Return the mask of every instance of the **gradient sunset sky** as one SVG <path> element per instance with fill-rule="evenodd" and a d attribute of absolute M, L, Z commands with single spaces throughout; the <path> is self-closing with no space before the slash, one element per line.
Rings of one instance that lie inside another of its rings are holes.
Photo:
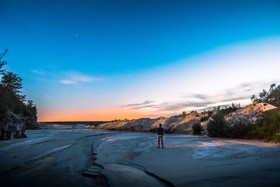
<path fill-rule="evenodd" d="M 263 89 L 268 89 L 272 83 L 280 84 L 280 0 L 274 0 L 0 0 L 0 53 L 9 48 L 5 58 L 8 63 L 7 69 L 16 73 L 23 79 L 24 88 L 22 93 L 37 104 L 39 121 L 104 120 L 167 116 L 179 114 L 183 111 L 198 110 L 214 106 L 234 103 L 249 104 L 251 95 L 257 94 Z"/>

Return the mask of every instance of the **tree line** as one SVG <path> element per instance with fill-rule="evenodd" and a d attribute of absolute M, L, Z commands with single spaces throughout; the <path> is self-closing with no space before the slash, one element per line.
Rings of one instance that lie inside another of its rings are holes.
<path fill-rule="evenodd" d="M 26 95 L 22 94 L 23 83 L 22 82 L 22 78 L 18 75 L 4 68 L 7 64 L 7 61 L 3 60 L 8 51 L 8 49 L 7 49 L 1 54 L 0 55 L 0 121 L 2 121 L 6 116 L 8 112 L 11 112 L 20 116 L 24 118 L 32 117 L 37 119 L 37 108 L 35 104 L 34 104 L 32 100 L 28 100 L 26 99 Z"/>
<path fill-rule="evenodd" d="M 254 104 L 261 102 L 265 102 L 275 106 L 278 107 L 280 107 L 280 85 L 276 86 L 275 82 L 274 84 L 271 84 L 270 88 L 267 92 L 264 88 L 263 91 L 259 93 L 259 96 L 253 95 L 252 95 L 251 99 Z"/>

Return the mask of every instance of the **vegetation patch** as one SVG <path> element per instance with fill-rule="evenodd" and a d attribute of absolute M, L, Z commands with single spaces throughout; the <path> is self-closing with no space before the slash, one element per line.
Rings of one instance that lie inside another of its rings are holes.
<path fill-rule="evenodd" d="M 199 122 L 194 124 L 193 125 L 192 127 L 193 135 L 201 135 L 202 129 L 201 123 Z"/>
<path fill-rule="evenodd" d="M 222 113 L 218 112 L 213 116 L 209 120 L 207 124 L 207 131 L 209 136 L 212 137 L 226 137 L 227 126 L 224 115 Z"/>
<path fill-rule="evenodd" d="M 275 142 L 280 142 L 280 108 L 264 112 L 263 117 L 261 120 L 257 121 L 257 123 L 252 129 L 249 134 L 249 138 L 252 139 L 256 139 Z"/>

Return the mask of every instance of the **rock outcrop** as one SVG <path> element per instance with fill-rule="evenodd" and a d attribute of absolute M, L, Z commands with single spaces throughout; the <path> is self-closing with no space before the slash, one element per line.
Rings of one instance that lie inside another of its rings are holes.
<path fill-rule="evenodd" d="M 199 113 L 193 110 L 191 113 L 184 115 L 179 115 L 168 117 L 161 117 L 153 119 L 147 118 L 143 118 L 131 120 L 118 120 L 111 122 L 101 124 L 96 127 L 99 129 L 115 130 L 126 131 L 151 132 L 155 132 L 160 122 L 168 133 L 175 133 L 192 134 L 192 126 L 196 123 L 201 122 L 203 129 L 202 135 L 206 133 L 206 127 L 208 120 L 212 120 L 211 119 L 208 113 Z M 243 122 L 247 124 L 254 124 L 263 116 L 263 112 L 277 108 L 274 106 L 267 103 L 258 103 L 256 104 L 237 109 L 235 112 L 230 113 L 225 116 L 227 123 L 232 124 L 238 122 Z M 214 115 L 217 111 L 215 111 L 210 114 Z M 207 120 L 201 120 L 206 118 Z"/>
<path fill-rule="evenodd" d="M 26 127 L 21 117 L 11 112 L 6 112 L 8 113 L 4 116 L 3 116 L 1 121 L 0 122 L 0 139 L 8 139 L 21 138 L 26 137 L 25 132 Z"/>
<path fill-rule="evenodd" d="M 274 109 L 278 108 L 268 103 L 257 103 L 255 104 L 249 105 L 245 107 L 239 109 L 235 112 L 233 112 L 227 115 L 226 117 L 226 121 L 230 124 L 232 124 L 236 122 L 241 122 L 239 121 L 246 123 L 254 124 L 258 121 L 257 120 L 263 117 L 263 112 Z"/>
<path fill-rule="evenodd" d="M 39 129 L 39 124 L 37 122 L 37 117 L 35 116 L 24 116 L 23 119 L 24 123 L 26 127 L 26 129 Z"/>
<path fill-rule="evenodd" d="M 154 132 L 159 125 L 161 123 L 166 130 L 166 132 L 173 133 L 181 133 L 188 134 L 192 132 L 192 125 L 199 122 L 202 116 L 203 115 L 194 111 L 186 115 L 180 115 L 172 116 L 168 118 L 164 117 L 161 117 L 153 119 L 147 118 L 143 118 L 132 120 L 120 120 L 101 124 L 96 127 L 99 129 L 115 130 L 126 131 L 151 132 Z"/>
<path fill-rule="evenodd" d="M 13 113 L 13 112 L 8 111 L 5 115 L 1 116 L 0 121 L 0 139 L 3 140 L 18 138 L 23 138 L 27 137 L 25 134 L 25 130 L 28 129 L 38 129 L 39 127 L 36 117 L 32 116 L 27 116 L 23 117 Z"/>

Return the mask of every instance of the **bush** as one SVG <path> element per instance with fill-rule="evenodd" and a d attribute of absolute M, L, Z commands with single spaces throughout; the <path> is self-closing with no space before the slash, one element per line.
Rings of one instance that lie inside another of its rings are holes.
<path fill-rule="evenodd" d="M 280 109 L 276 109 L 268 111 L 267 111 L 262 115 L 264 115 L 262 119 L 258 121 L 257 122 L 254 128 L 250 131 L 249 136 L 249 138 L 276 142 L 280 142 Z"/>
<path fill-rule="evenodd" d="M 210 117 L 208 116 L 206 117 L 202 117 L 200 120 L 200 122 L 204 122 L 208 120 Z"/>
<path fill-rule="evenodd" d="M 202 127 L 200 122 L 193 124 L 192 127 L 193 135 L 201 135 Z"/>
<path fill-rule="evenodd" d="M 248 135 L 252 128 L 252 125 L 249 120 L 246 120 L 242 119 L 244 120 L 235 121 L 231 124 L 228 124 L 226 128 L 226 132 L 225 137 L 230 138 L 248 138 L 249 135 Z"/>
<path fill-rule="evenodd" d="M 151 129 L 150 127 L 149 132 L 156 133 L 157 132 L 157 128 L 155 127 L 152 128 Z"/>
<path fill-rule="evenodd" d="M 220 112 L 224 115 L 226 115 L 232 112 L 235 112 L 237 109 L 237 107 L 231 107 L 224 109 L 220 110 Z"/>
<path fill-rule="evenodd" d="M 208 136 L 213 137 L 226 137 L 227 125 L 223 114 L 218 112 L 217 114 L 213 115 L 211 119 L 208 121 L 207 125 L 206 129 L 207 127 Z"/>
<path fill-rule="evenodd" d="M 167 128 L 166 130 L 165 128 L 165 132 L 166 134 L 170 134 L 174 133 L 174 129 L 170 128 Z"/>

